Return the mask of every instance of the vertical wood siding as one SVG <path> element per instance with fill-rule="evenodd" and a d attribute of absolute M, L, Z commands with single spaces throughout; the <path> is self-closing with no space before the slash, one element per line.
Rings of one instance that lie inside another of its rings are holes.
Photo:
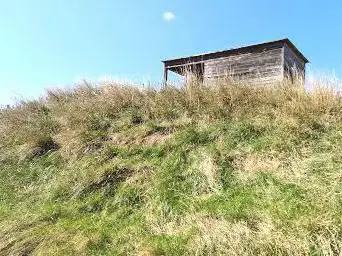
<path fill-rule="evenodd" d="M 284 45 L 284 73 L 285 77 L 291 77 L 294 75 L 299 75 L 304 76 L 305 74 L 305 64 L 303 60 L 297 56 L 298 55 L 294 53 L 293 50 L 286 45 Z"/>

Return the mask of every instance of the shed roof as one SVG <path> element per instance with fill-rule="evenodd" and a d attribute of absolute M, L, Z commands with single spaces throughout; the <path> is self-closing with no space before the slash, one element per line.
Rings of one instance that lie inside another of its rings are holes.
<path fill-rule="evenodd" d="M 194 63 L 199 63 L 207 60 L 212 59 L 223 57 L 251 52 L 261 51 L 268 48 L 275 48 L 284 46 L 285 44 L 295 52 L 305 63 L 309 63 L 308 59 L 296 48 L 296 46 L 287 38 L 279 40 L 273 41 L 252 45 L 226 50 L 199 54 L 186 57 L 175 58 L 162 61 L 166 67 L 169 67 L 189 64 Z"/>

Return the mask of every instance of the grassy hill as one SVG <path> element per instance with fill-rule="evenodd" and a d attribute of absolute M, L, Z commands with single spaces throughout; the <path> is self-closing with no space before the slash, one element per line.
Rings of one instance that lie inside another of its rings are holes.
<path fill-rule="evenodd" d="M 97 87 L 85 83 L 72 89 L 47 91 L 47 96 L 36 101 L 21 102 L 12 108 L 2 109 L 0 113 L 0 255 L 247 255 L 336 255 L 342 253 L 342 120 L 342 99 L 330 89 L 321 87 L 308 92 L 299 86 L 283 85 L 265 88 L 253 88 L 236 81 L 227 80 L 208 87 L 192 84 L 180 89 L 174 88 L 160 90 L 112 84 L 107 84 Z"/>

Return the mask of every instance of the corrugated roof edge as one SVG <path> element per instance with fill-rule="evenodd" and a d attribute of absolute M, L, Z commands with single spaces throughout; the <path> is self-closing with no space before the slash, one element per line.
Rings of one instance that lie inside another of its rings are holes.
<path fill-rule="evenodd" d="M 280 44 L 278 43 L 288 44 L 289 47 L 293 50 L 303 59 L 305 63 L 309 63 L 309 61 L 298 49 L 288 38 L 272 41 L 251 45 L 245 46 L 237 48 L 219 51 L 210 52 L 199 54 L 183 57 L 175 58 L 161 61 L 163 62 L 163 63 L 171 61 L 187 59 L 194 57 L 206 56 L 207 55 L 223 53 L 227 53 L 236 51 L 247 50 L 250 48 L 252 48 L 266 46 L 274 44 Z"/>

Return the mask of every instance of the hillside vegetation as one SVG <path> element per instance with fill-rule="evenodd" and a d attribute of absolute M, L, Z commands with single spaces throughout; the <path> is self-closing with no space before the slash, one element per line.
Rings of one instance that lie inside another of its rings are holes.
<path fill-rule="evenodd" d="M 115 84 L 92 85 L 86 82 L 71 89 L 48 91 L 45 97 L 35 101 L 25 101 L 0 111 L 0 255 L 337 255 L 342 253 L 342 111 L 342 99 L 324 84 L 309 92 L 299 85 L 282 84 L 260 88 L 251 87 L 241 81 L 226 79 L 208 87 L 194 83 L 181 88 L 154 89 Z"/>

